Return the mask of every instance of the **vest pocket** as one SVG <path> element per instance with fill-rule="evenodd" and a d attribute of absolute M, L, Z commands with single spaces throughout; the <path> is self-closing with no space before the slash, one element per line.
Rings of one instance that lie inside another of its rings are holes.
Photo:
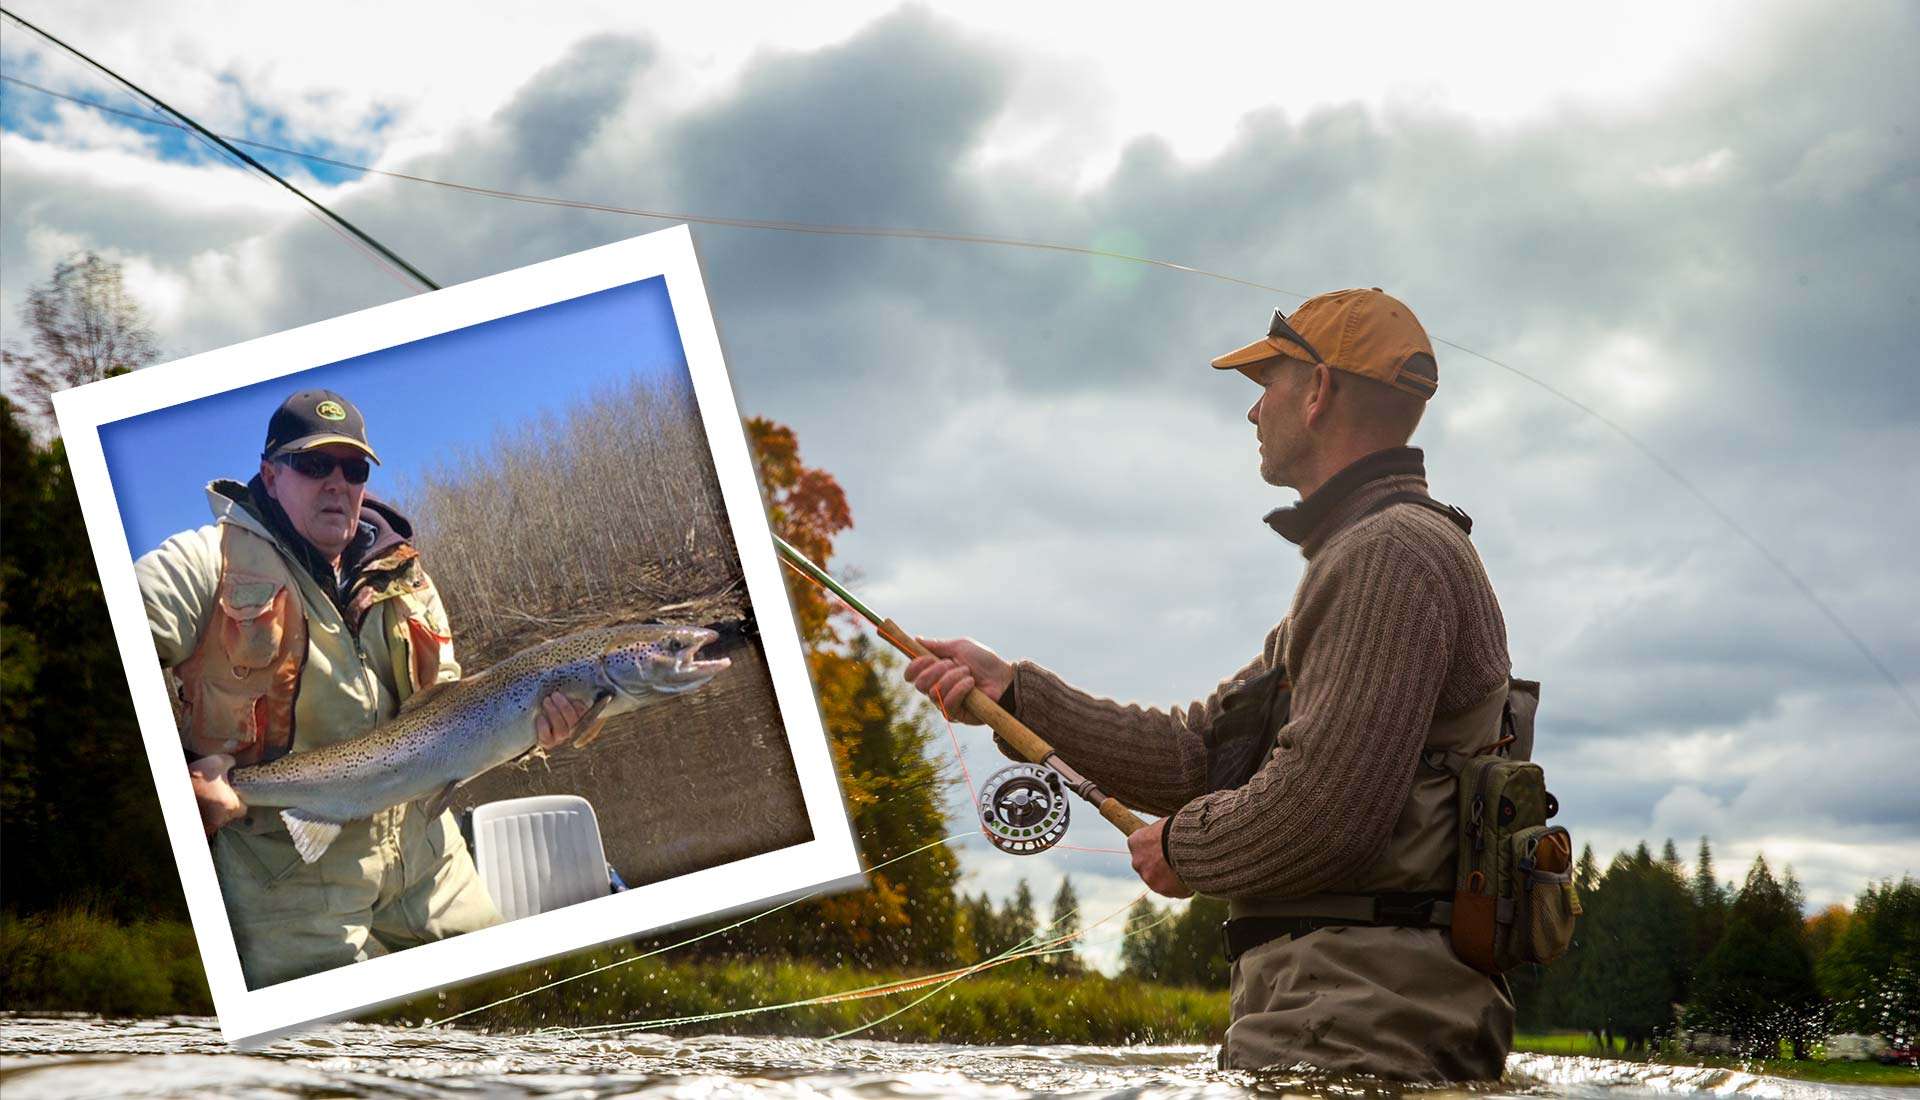
<path fill-rule="evenodd" d="M 228 685 L 212 677 L 198 685 L 198 690 L 189 701 L 189 722 L 188 749 L 200 756 L 222 753 L 235 756 L 238 764 L 253 763 L 267 723 L 266 684 L 252 685 L 246 680 L 237 680 Z"/>
<path fill-rule="evenodd" d="M 451 646 L 452 636 L 435 631 L 424 610 L 409 615 L 405 622 L 413 689 L 417 691 L 437 682 L 444 655 Z"/>
<path fill-rule="evenodd" d="M 1519 962 L 1546 964 L 1561 958 L 1570 947 L 1575 921 L 1582 911 L 1572 879 L 1572 847 L 1569 832 L 1562 826 L 1538 826 L 1520 831 L 1512 837 L 1516 911 L 1512 935 L 1514 951 Z"/>
<path fill-rule="evenodd" d="M 290 713 L 276 721 L 272 696 L 277 681 L 285 680 L 289 699 L 298 664 L 289 665 L 288 617 L 299 613 L 288 606 L 292 595 L 278 582 L 235 572 L 223 580 L 216 597 L 214 618 L 192 660 L 181 668 L 188 724 L 187 748 L 198 754 L 225 753 L 235 756 L 238 765 L 255 764 L 268 750 L 274 728 L 291 717 Z"/>
<path fill-rule="evenodd" d="M 284 588 L 270 581 L 250 581 L 229 579 L 219 594 L 220 628 L 233 675 L 238 679 L 272 664 L 279 653 L 284 637 L 284 616 L 274 613 Z"/>

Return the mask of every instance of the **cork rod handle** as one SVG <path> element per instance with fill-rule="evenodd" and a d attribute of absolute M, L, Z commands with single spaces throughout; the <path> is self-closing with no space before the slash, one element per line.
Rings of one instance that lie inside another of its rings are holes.
<path fill-rule="evenodd" d="M 1056 752 L 1051 746 L 976 686 L 960 703 L 976 717 L 991 728 L 1027 760 L 1044 765 Z M 1145 822 L 1109 795 L 1098 800 L 1100 815 L 1127 836 L 1147 826 Z M 913 656 L 934 656 L 916 639 L 902 630 L 889 618 L 883 625 L 883 634 Z"/>

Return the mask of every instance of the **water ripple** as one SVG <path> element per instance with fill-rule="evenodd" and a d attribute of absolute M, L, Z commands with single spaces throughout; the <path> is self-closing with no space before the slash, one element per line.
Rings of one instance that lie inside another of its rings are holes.
<path fill-rule="evenodd" d="M 1419 1096 L 1616 1098 L 1690 1094 L 1780 1100 L 1838 1097 L 1848 1100 L 1913 1100 L 1908 1090 L 1819 1085 L 1716 1069 L 1659 1066 L 1594 1058 L 1515 1054 L 1502 1083 L 1463 1089 L 1397 1089 L 1374 1082 L 1216 1071 L 1210 1046 L 971 1046 L 777 1037 L 626 1035 L 611 1040 L 552 1033 L 494 1035 L 462 1030 L 417 1031 L 387 1026 L 341 1023 L 281 1041 L 265 1050 L 240 1054 L 225 1044 L 211 1019 L 177 1018 L 109 1022 L 96 1017 L 0 1017 L 0 1084 L 8 1100 L 167 1100 L 213 1094 L 256 1100 L 317 1100 L 336 1097 L 407 1100 L 487 1100 L 529 1097 L 557 1100 L 773 1098 L 777 1099 L 1115 1097 L 1137 1100 L 1186 1100 L 1190 1098 Z"/>

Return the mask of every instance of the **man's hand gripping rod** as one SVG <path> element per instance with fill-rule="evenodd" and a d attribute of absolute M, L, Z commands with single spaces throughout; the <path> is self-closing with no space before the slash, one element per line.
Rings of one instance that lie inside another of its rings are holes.
<path fill-rule="evenodd" d="M 1054 770 L 1071 790 L 1096 807 L 1101 815 L 1127 836 L 1146 826 L 1142 820 L 1061 759 L 1054 748 L 976 687 L 960 703 L 1028 760 Z M 775 534 L 774 541 L 784 560 L 801 574 L 831 592 L 874 626 L 884 639 L 910 657 L 931 656 L 928 650 L 889 619 L 882 618 L 785 540 Z"/>

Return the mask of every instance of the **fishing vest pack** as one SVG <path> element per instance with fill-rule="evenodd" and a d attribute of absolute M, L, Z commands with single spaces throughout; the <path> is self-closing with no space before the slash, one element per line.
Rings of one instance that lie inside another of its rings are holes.
<path fill-rule="evenodd" d="M 1566 828 L 1546 823 L 1557 811 L 1557 801 L 1545 790 L 1543 770 L 1530 760 L 1540 683 L 1512 678 L 1505 687 L 1462 714 L 1436 720 L 1423 750 L 1416 790 L 1452 779 L 1454 795 L 1434 794 L 1437 809 L 1449 803 L 1458 813 L 1450 869 L 1436 864 L 1424 878 L 1433 887 L 1451 878 L 1453 888 L 1318 894 L 1299 898 L 1234 901 L 1222 933 L 1228 960 L 1280 936 L 1301 936 L 1336 924 L 1448 928 L 1457 956 L 1478 970 L 1495 975 L 1523 963 L 1550 963 L 1567 952 L 1580 905 L 1572 883 L 1572 844 Z M 1271 756 L 1279 733 L 1290 717 L 1291 685 L 1285 667 L 1275 667 L 1227 691 L 1207 735 L 1209 792 L 1243 787 Z M 1418 493 L 1402 492 L 1383 499 L 1366 516 L 1405 502 L 1438 512 L 1468 534 L 1472 522 L 1463 512 Z"/>
<path fill-rule="evenodd" d="M 292 750 L 300 684 L 309 650 L 308 626 L 297 579 L 280 550 L 268 538 L 230 522 L 221 523 L 221 573 L 212 608 L 192 654 L 172 670 L 179 686 L 177 714 L 185 747 L 194 756 L 227 753 L 240 767 L 273 759 Z M 430 583 L 412 547 L 403 545 L 363 567 L 346 604 L 349 630 L 356 633 L 369 614 L 378 614 L 391 660 L 391 682 L 400 702 L 437 679 L 442 659 L 452 641 L 427 614 Z"/>

